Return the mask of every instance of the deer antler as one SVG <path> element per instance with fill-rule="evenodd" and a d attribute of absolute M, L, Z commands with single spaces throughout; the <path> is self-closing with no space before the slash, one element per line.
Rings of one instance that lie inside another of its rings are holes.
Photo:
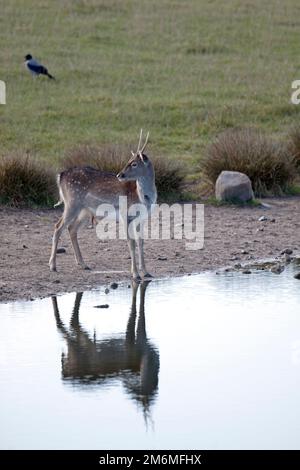
<path fill-rule="evenodd" d="M 136 153 L 139 153 L 140 152 L 140 148 L 142 137 L 143 132 L 142 127 L 140 131 L 139 141 Z"/>
<path fill-rule="evenodd" d="M 145 149 L 147 145 L 149 136 L 149 132 L 148 131 L 146 138 L 146 139 L 142 148 L 142 149 L 139 150 L 139 153 L 142 154 Z"/>
<path fill-rule="evenodd" d="M 134 153 L 131 149 L 131 153 L 133 157 L 137 154 L 142 155 L 142 154 L 145 149 L 147 145 L 149 136 L 149 131 L 147 134 L 144 144 L 142 148 L 140 148 L 142 139 L 143 131 L 141 128 L 140 132 L 139 141 L 136 153 Z"/>

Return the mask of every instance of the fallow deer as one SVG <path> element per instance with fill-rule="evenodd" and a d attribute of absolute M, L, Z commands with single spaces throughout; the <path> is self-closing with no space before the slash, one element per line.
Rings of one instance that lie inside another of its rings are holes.
<path fill-rule="evenodd" d="M 76 167 L 68 169 L 58 175 L 57 180 L 60 196 L 60 202 L 64 202 L 64 211 L 62 216 L 55 227 L 53 238 L 51 256 L 49 262 L 51 272 L 56 270 L 56 257 L 58 242 L 64 229 L 68 228 L 75 255 L 76 263 L 85 269 L 89 269 L 84 262 L 78 244 L 77 233 L 80 226 L 87 217 L 95 217 L 100 203 L 111 204 L 118 216 L 119 206 L 119 196 L 126 196 L 128 210 L 132 204 L 141 203 L 149 214 L 157 199 L 157 193 L 155 183 L 155 174 L 152 162 L 144 153 L 148 140 L 149 132 L 143 145 L 141 147 L 142 137 L 141 129 L 137 151 L 132 153 L 132 157 L 124 168 L 117 174 L 102 171 L 89 167 Z M 138 245 L 139 263 L 139 268 L 144 278 L 151 277 L 146 269 L 144 257 L 143 237 L 137 234 L 134 237 L 127 235 L 131 259 L 131 272 L 134 279 L 140 279 L 136 261 L 136 245 Z M 125 226 L 128 226 L 128 211 L 127 212 Z"/>

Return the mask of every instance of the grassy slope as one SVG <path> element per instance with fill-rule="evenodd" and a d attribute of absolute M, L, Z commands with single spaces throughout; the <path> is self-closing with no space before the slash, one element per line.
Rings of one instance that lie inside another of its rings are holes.
<path fill-rule="evenodd" d="M 0 78 L 7 83 L 7 106 L 0 106 L 0 155 L 15 149 L 28 150 L 53 162 L 71 146 L 85 142 L 135 142 L 140 126 L 150 130 L 152 138 L 151 153 L 167 154 L 180 158 L 197 158 L 208 141 L 217 133 L 227 127 L 238 125 L 255 125 L 280 135 L 299 118 L 300 107 L 290 104 L 291 82 L 300 77 L 299 63 L 300 25 L 300 3 L 296 0 L 227 0 L 97 0 L 12 0 L 8 2 L 0 0 Z M 33 80 L 22 65 L 23 56 L 29 52 L 46 64 L 50 72 L 57 76 L 56 83 L 44 78 Z"/>

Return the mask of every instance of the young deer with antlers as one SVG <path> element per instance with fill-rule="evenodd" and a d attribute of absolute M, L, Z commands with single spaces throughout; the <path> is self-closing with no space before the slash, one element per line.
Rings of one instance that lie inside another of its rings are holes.
<path fill-rule="evenodd" d="M 84 262 L 78 244 L 77 233 L 80 226 L 88 216 L 95 217 L 100 203 L 111 204 L 118 215 L 119 207 L 119 196 L 126 196 L 128 210 L 132 204 L 140 203 L 146 207 L 148 214 L 151 210 L 152 205 L 156 203 L 157 197 L 154 168 L 149 158 L 143 153 L 148 142 L 149 132 L 141 148 L 142 134 L 141 129 L 137 152 L 132 152 L 132 157 L 122 171 L 116 175 L 88 167 L 76 167 L 68 169 L 59 174 L 57 180 L 60 196 L 60 202 L 64 204 L 64 211 L 62 216 L 55 227 L 53 238 L 51 256 L 49 262 L 51 272 L 56 270 L 56 257 L 58 242 L 63 231 L 67 226 L 73 247 L 77 264 L 85 269 L 89 269 Z M 146 271 L 144 256 L 143 237 L 137 234 L 134 238 L 127 236 L 131 259 L 131 272 L 134 279 L 140 279 L 136 261 L 136 246 L 138 244 L 139 268 L 144 278 L 152 276 Z M 127 215 L 126 227 L 129 219 Z"/>

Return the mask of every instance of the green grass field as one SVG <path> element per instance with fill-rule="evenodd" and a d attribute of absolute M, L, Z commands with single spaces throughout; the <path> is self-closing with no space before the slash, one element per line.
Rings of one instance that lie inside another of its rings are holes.
<path fill-rule="evenodd" d="M 220 131 L 233 126 L 256 126 L 281 138 L 300 117 L 300 106 L 290 105 L 291 81 L 300 78 L 300 5 L 297 0 L 227 0 L 63 0 L 59 1 L 41 0 L 0 0 L 0 79 L 5 81 L 7 86 L 7 106 L 0 106 L 1 154 L 5 155 L 16 150 L 32 153 L 38 157 L 55 163 L 68 149 L 82 143 L 136 143 L 140 127 L 151 131 L 149 154 L 165 155 L 187 161 L 189 172 L 193 174 L 206 146 Z M 23 55 L 30 53 L 47 66 L 57 78 L 55 82 L 43 77 L 34 80 L 23 66 Z"/>

